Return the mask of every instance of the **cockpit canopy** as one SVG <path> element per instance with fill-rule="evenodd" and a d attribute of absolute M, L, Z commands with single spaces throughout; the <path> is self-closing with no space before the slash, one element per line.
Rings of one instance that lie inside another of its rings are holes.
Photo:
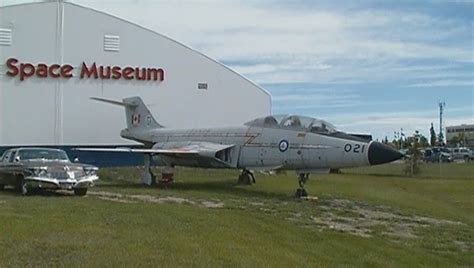
<path fill-rule="evenodd" d="M 276 128 L 280 128 L 296 130 L 317 133 L 330 133 L 340 132 L 333 125 L 326 121 L 314 118 L 304 116 L 292 115 L 273 115 L 259 118 L 246 123 L 244 125 L 251 126 L 261 127 Z"/>

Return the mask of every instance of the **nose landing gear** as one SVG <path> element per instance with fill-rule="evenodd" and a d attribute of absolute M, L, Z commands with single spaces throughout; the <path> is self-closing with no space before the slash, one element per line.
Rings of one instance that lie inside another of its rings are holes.
<path fill-rule="evenodd" d="M 307 181 L 309 178 L 309 173 L 300 173 L 299 175 L 298 173 L 298 178 L 299 188 L 296 190 L 295 197 L 299 198 L 308 196 L 306 190 L 304 189 L 304 185 Z"/>

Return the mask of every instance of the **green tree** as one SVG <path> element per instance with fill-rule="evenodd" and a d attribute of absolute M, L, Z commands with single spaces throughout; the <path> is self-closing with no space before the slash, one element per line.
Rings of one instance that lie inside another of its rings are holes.
<path fill-rule="evenodd" d="M 460 142 L 460 138 L 457 136 L 453 136 L 449 141 L 449 145 L 452 146 L 458 146 Z"/>
<path fill-rule="evenodd" d="M 423 148 L 429 147 L 430 143 L 429 145 L 428 139 L 424 136 L 420 134 L 419 141 L 420 147 Z"/>
<path fill-rule="evenodd" d="M 420 142 L 420 135 L 418 131 L 415 131 L 414 135 L 408 138 L 411 142 L 410 146 L 408 149 L 407 157 L 405 161 L 405 167 L 404 171 L 406 175 L 412 176 L 416 174 L 420 173 L 420 169 L 419 164 L 421 159 Z"/>
<path fill-rule="evenodd" d="M 430 132 L 430 144 L 431 146 L 435 146 L 436 144 L 436 134 L 434 128 L 433 123 L 431 123 Z"/>
<path fill-rule="evenodd" d="M 439 133 L 438 136 L 438 142 L 440 146 L 443 146 L 445 144 L 444 141 L 444 135 L 441 133 Z"/>
<path fill-rule="evenodd" d="M 461 144 L 461 146 L 465 146 L 465 144 L 466 136 L 464 131 L 460 132 L 459 132 L 457 136 L 459 140 L 459 141 Z"/>
<path fill-rule="evenodd" d="M 394 149 L 398 149 L 398 143 L 396 139 L 393 139 L 390 143 L 390 144 Z"/>
<path fill-rule="evenodd" d="M 412 142 L 413 137 L 412 139 L 412 137 L 408 137 L 403 140 L 400 140 L 401 146 L 401 148 L 408 149 L 410 146 Z"/>

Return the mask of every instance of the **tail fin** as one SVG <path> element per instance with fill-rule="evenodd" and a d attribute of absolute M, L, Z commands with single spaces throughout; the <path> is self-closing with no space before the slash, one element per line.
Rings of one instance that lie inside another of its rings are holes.
<path fill-rule="evenodd" d="M 91 99 L 103 102 L 121 106 L 125 107 L 127 127 L 129 131 L 139 130 L 149 128 L 163 128 L 153 117 L 151 113 L 144 103 L 140 97 L 133 97 L 125 98 L 122 102 L 118 101 L 101 98 L 96 97 L 92 97 Z"/>

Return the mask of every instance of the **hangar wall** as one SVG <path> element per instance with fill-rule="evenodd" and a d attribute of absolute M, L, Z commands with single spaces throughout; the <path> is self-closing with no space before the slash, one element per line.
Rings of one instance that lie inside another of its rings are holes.
<path fill-rule="evenodd" d="M 141 96 L 159 122 L 166 127 L 189 128 L 235 125 L 271 113 L 271 98 L 268 92 L 235 72 L 206 56 L 169 38 L 135 24 L 107 14 L 74 4 L 61 1 L 0 7 L 0 146 L 29 145 L 71 146 L 84 145 L 120 145 L 132 143 L 119 137 L 119 133 L 126 125 L 123 109 L 89 100 L 91 96 L 119 99 L 131 96 Z M 45 64 L 50 69 L 55 64 L 60 66 L 45 77 L 34 75 L 21 79 L 19 74 L 14 76 L 15 68 L 20 69 L 20 63 L 34 65 L 38 72 L 40 64 Z M 120 79 L 101 77 L 83 75 L 84 63 L 90 71 L 94 63 L 98 67 L 120 68 Z M 163 70 L 163 79 L 137 80 L 135 71 L 125 75 L 126 67 Z M 59 67 L 70 65 L 69 74 L 73 77 L 62 77 Z M 7 61 L 12 58 L 18 60 L 13 64 L 7 65 Z"/>

